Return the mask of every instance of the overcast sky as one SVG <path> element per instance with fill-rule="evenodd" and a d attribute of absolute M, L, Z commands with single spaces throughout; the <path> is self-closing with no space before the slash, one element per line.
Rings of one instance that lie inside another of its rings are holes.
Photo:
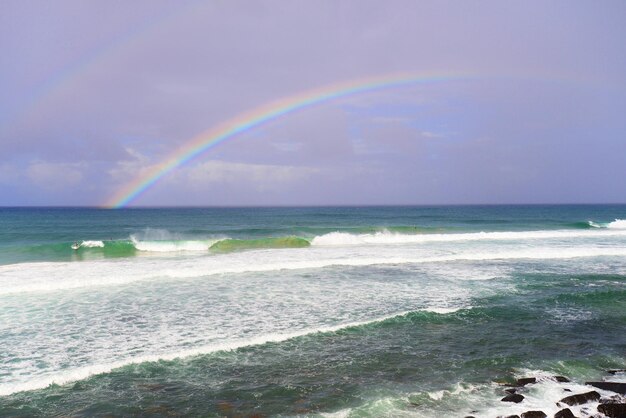
<path fill-rule="evenodd" d="M 229 140 L 166 176 L 132 205 L 275 205 L 626 202 L 626 3 L 622 1 L 231 1 L 43 1 L 5 0 L 0 3 L 0 205 L 101 205 L 127 184 L 201 132 L 268 102 L 338 82 L 399 72 L 468 74 L 469 78 L 379 90 L 357 94 L 287 115 Z"/>

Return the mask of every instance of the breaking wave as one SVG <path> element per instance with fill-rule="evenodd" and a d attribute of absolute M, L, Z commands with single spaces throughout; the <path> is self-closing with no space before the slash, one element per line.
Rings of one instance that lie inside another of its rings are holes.
<path fill-rule="evenodd" d="M 427 320 L 431 317 L 427 315 L 444 315 L 454 313 L 463 309 L 472 309 L 469 307 L 447 308 L 428 307 L 412 311 L 405 311 L 361 321 L 344 323 L 336 325 L 315 327 L 287 333 L 271 333 L 251 338 L 236 340 L 229 342 L 212 344 L 165 353 L 159 353 L 137 356 L 106 364 L 96 364 L 59 372 L 48 376 L 44 376 L 25 382 L 19 382 L 0 384 L 0 396 L 6 396 L 14 393 L 45 388 L 53 384 L 60 385 L 84 379 L 97 374 L 107 373 L 115 369 L 129 365 L 148 362 L 167 361 L 193 356 L 209 354 L 222 351 L 231 351 L 246 347 L 261 345 L 271 343 L 283 342 L 291 339 L 313 335 L 339 332 L 348 329 L 367 327 L 378 324 L 384 325 L 390 321 L 408 321 L 415 320 L 416 316 L 422 314 L 419 318 Z"/>
<path fill-rule="evenodd" d="M 91 241 L 87 240 L 89 241 L 81 241 L 83 242 L 79 245 L 82 247 L 93 248 L 101 248 L 105 246 L 104 242 L 102 241 Z"/>
<path fill-rule="evenodd" d="M 595 231 L 589 230 L 585 231 L 579 230 L 539 230 L 537 231 L 515 231 L 460 233 L 440 234 L 402 234 L 386 231 L 364 234 L 353 234 L 342 232 L 334 232 L 315 237 L 312 241 L 312 245 L 327 246 L 361 245 L 366 244 L 393 244 L 416 243 L 445 242 L 478 241 L 494 240 L 499 241 L 511 240 L 576 238 L 608 236 L 626 236 L 626 231 L 609 231 L 601 230 Z M 626 222 L 618 220 L 610 224 L 609 228 L 619 229 L 620 222 Z"/>
<path fill-rule="evenodd" d="M 605 223 L 601 222 L 587 221 L 587 225 L 592 228 L 597 228 L 620 229 L 626 229 L 626 220 L 620 219 L 615 219 L 614 221 Z"/>
<path fill-rule="evenodd" d="M 127 238 L 117 239 L 101 239 L 91 237 L 76 241 L 78 248 L 73 248 L 73 242 L 57 242 L 10 248 L 17 262 L 40 261 L 75 261 L 127 257 L 174 254 L 185 252 L 212 255 L 243 251 L 271 249 L 296 249 L 308 247 L 326 247 L 387 246 L 409 244 L 449 243 L 530 240 L 568 239 L 614 237 L 626 237 L 626 220 L 616 219 L 611 222 L 604 223 L 593 221 L 586 221 L 568 225 L 570 229 L 518 231 L 462 232 L 423 231 L 418 228 L 403 228 L 396 227 L 389 229 L 360 231 L 344 230 L 316 234 L 301 231 L 291 235 L 279 236 L 250 236 L 238 237 L 214 234 L 189 234 L 173 233 L 163 229 L 149 229 L 131 234 Z"/>

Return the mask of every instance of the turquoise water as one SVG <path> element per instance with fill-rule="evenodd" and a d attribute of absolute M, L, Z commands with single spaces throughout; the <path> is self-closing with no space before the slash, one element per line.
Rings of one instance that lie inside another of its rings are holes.
<path fill-rule="evenodd" d="M 0 210 L 0 416 L 333 416 L 337 417 L 507 415 L 523 411 L 519 406 L 502 404 L 499 384 L 523 375 L 565 374 L 576 383 L 603 377 L 605 368 L 626 368 L 626 206 L 593 205 L 585 206 L 457 206 L 447 207 L 144 209 L 109 210 L 66 208 Z M 555 390 L 547 380 L 529 396 L 529 402 L 548 403 Z"/>

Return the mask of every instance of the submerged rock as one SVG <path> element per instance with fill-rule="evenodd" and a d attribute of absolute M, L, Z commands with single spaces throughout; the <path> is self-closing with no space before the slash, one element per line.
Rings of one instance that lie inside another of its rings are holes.
<path fill-rule="evenodd" d="M 521 414 L 521 418 L 545 418 L 548 416 L 542 411 L 528 411 Z"/>
<path fill-rule="evenodd" d="M 524 400 L 524 396 L 523 396 L 519 394 L 510 394 L 501 399 L 502 402 L 510 402 L 519 403 Z"/>
<path fill-rule="evenodd" d="M 626 373 L 626 369 L 613 369 L 611 370 L 607 370 L 607 373 L 614 375 L 618 373 Z"/>
<path fill-rule="evenodd" d="M 600 404 L 597 409 L 601 413 L 608 417 L 615 418 L 622 418 L 626 417 L 626 403 L 610 403 L 608 404 Z"/>
<path fill-rule="evenodd" d="M 536 379 L 535 377 L 532 377 L 528 378 L 521 378 L 516 381 L 517 386 L 524 386 L 528 384 L 535 383 L 536 383 Z"/>
<path fill-rule="evenodd" d="M 565 383 L 569 383 L 570 381 L 569 379 L 563 376 L 554 376 L 553 378 L 558 382 Z"/>
<path fill-rule="evenodd" d="M 509 389 L 505 389 L 505 392 L 509 394 L 515 394 L 517 390 L 516 388 L 507 388 Z"/>
<path fill-rule="evenodd" d="M 600 394 L 595 391 L 590 391 L 590 392 L 574 395 L 569 396 L 564 398 L 559 401 L 571 406 L 583 404 L 592 401 L 600 401 Z"/>
<path fill-rule="evenodd" d="M 626 383 L 610 382 L 586 382 L 587 385 L 593 386 L 600 389 L 610 391 L 624 395 L 626 395 Z"/>
<path fill-rule="evenodd" d="M 554 416 L 554 418 L 575 418 L 574 414 L 572 412 L 568 407 L 557 412 Z"/>

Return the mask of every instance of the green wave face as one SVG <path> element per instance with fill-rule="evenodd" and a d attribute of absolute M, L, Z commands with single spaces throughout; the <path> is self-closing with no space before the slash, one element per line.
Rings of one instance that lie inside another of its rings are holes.
<path fill-rule="evenodd" d="M 222 240 L 214 244 L 209 249 L 214 252 L 229 252 L 256 249 L 270 249 L 293 248 L 301 248 L 310 246 L 310 242 L 303 238 L 291 236 L 287 237 L 278 237 L 246 240 L 238 239 L 228 239 Z"/>
<path fill-rule="evenodd" d="M 104 247 L 83 247 L 79 248 L 78 252 L 93 252 L 97 253 L 99 252 L 103 253 L 105 257 L 125 257 L 134 256 L 137 250 L 136 249 L 132 242 L 124 240 L 118 241 L 108 241 L 104 243 Z"/>
<path fill-rule="evenodd" d="M 135 256 L 137 251 L 132 242 L 125 240 L 119 240 L 117 241 L 104 241 L 102 246 L 81 246 L 76 250 L 72 248 L 72 242 L 67 242 L 51 243 L 10 248 L 6 249 L 7 254 L 15 258 L 16 261 L 43 260 L 57 261 L 78 260 L 84 260 L 100 258 L 106 258 L 129 257 Z"/>

